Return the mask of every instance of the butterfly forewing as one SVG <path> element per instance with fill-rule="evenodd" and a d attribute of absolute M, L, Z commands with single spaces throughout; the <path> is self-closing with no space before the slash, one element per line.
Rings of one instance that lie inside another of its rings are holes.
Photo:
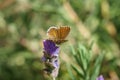
<path fill-rule="evenodd" d="M 60 37 L 58 38 L 64 40 L 66 38 L 70 31 L 70 27 L 60 27 L 60 31 L 59 29 L 60 33 Z"/>
<path fill-rule="evenodd" d="M 58 38 L 58 34 L 57 29 L 56 27 L 50 27 L 47 32 L 47 37 L 48 35 L 49 39 L 57 39 Z"/>

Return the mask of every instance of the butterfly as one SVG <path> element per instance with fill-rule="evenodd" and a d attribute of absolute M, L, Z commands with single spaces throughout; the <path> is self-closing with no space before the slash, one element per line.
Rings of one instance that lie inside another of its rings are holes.
<path fill-rule="evenodd" d="M 47 36 L 50 37 L 48 38 L 57 44 L 60 44 L 65 42 L 69 40 L 65 40 L 65 39 L 69 33 L 70 31 L 70 27 L 66 26 L 54 27 L 55 26 L 51 27 L 50 27 L 47 32 Z"/>

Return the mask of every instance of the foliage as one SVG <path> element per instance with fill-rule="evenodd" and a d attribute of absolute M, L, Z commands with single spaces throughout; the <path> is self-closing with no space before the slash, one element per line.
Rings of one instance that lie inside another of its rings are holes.
<path fill-rule="evenodd" d="M 75 59 L 76 64 L 77 64 L 79 65 L 72 64 L 72 68 L 74 69 L 78 76 L 80 80 L 96 80 L 96 79 L 100 72 L 101 63 L 103 59 L 104 55 L 103 57 L 104 54 L 102 53 L 98 55 L 100 56 L 96 57 L 97 58 L 93 60 L 95 60 L 94 64 L 92 61 L 93 59 L 92 58 L 92 54 L 91 50 L 88 49 L 88 50 L 84 47 L 86 46 L 80 45 L 79 45 L 77 53 L 76 52 L 73 48 L 72 46 L 72 49 L 73 55 Z"/>
<path fill-rule="evenodd" d="M 98 75 L 102 74 L 105 80 L 119 80 L 120 78 L 120 37 L 120 12 L 119 14 L 120 0 L 51 0 L 0 0 L 0 80 L 44 80 L 44 77 L 41 70 L 42 70 L 44 66 L 40 60 L 40 57 L 44 54 L 42 53 L 43 47 L 42 40 L 47 39 L 46 34 L 47 29 L 51 26 L 57 26 L 66 25 L 71 27 L 71 31 L 68 37 L 68 41 L 61 46 L 62 50 L 60 53 L 60 58 L 61 64 L 59 74 L 57 80 L 76 80 L 88 78 L 86 79 L 95 79 Z M 104 57 L 103 62 L 101 62 L 103 57 L 101 52 L 104 52 Z M 90 48 L 89 46 L 92 41 L 93 44 Z M 101 64 L 101 69 L 99 68 Z"/>

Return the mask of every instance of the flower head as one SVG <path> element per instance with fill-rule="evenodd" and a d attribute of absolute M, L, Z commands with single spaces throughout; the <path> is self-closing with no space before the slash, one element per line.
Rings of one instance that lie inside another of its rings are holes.
<path fill-rule="evenodd" d="M 49 74 L 53 77 L 55 77 L 53 78 L 57 77 L 60 65 L 59 67 L 59 61 L 58 56 L 54 56 L 52 57 L 48 59 L 47 60 L 44 56 L 43 59 L 45 61 L 43 61 L 45 65 L 46 69 L 45 67 L 44 71 Z"/>
<path fill-rule="evenodd" d="M 55 45 L 55 43 L 51 40 L 44 40 L 43 42 L 44 48 L 44 52 L 49 55 L 52 56 L 58 56 L 59 51 L 59 47 Z"/>
<path fill-rule="evenodd" d="M 103 75 L 101 75 L 95 80 L 104 80 L 104 79 Z"/>

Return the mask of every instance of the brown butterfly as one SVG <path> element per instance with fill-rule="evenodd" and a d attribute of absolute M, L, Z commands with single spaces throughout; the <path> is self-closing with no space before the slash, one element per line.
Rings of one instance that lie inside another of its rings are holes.
<path fill-rule="evenodd" d="M 65 39 L 69 33 L 70 31 L 70 27 L 66 26 L 61 26 L 63 27 L 50 27 L 47 32 L 47 34 L 50 40 L 51 40 L 57 44 L 60 44 L 66 42 L 68 40 L 65 40 Z"/>

